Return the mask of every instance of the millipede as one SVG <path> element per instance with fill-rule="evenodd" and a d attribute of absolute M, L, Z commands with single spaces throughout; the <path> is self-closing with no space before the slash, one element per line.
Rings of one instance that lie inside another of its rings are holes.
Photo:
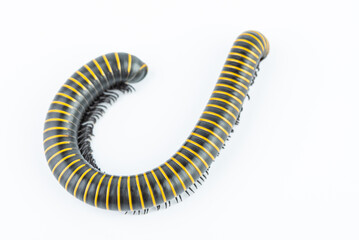
<path fill-rule="evenodd" d="M 247 31 L 238 36 L 230 51 L 208 103 L 190 135 L 176 153 L 161 165 L 149 171 L 139 174 L 127 176 L 118 176 L 104 173 L 97 165 L 92 153 L 91 142 L 95 123 L 104 114 L 107 107 L 116 101 L 120 94 L 134 91 L 131 84 L 139 82 L 147 75 L 148 66 L 135 56 L 127 53 L 110 53 L 99 57 L 84 65 L 70 77 L 60 89 L 52 101 L 45 120 L 43 136 L 43 144 L 48 166 L 59 183 L 70 193 L 87 204 L 100 208 L 140 214 L 172 205 L 171 201 L 181 201 L 183 195 L 190 195 L 207 176 L 209 168 L 223 147 L 233 129 L 234 125 L 238 124 L 243 102 L 248 95 L 248 90 L 253 83 L 259 69 L 260 62 L 269 54 L 269 44 L 266 38 L 260 33 L 256 31 Z"/>

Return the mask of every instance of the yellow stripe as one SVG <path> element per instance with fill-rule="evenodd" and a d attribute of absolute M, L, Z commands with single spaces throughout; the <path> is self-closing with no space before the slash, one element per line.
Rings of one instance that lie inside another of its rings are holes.
<path fill-rule="evenodd" d="M 229 105 L 234 108 L 238 113 L 239 111 L 239 109 L 232 103 L 226 100 L 219 98 L 211 98 L 208 100 L 220 101 L 225 103 Z"/>
<path fill-rule="evenodd" d="M 234 52 L 230 52 L 229 55 L 233 55 L 242 57 L 250 61 L 255 64 L 257 64 L 257 62 L 251 58 L 243 54 Z"/>
<path fill-rule="evenodd" d="M 233 46 L 232 49 L 235 48 L 236 49 L 240 49 L 245 51 L 251 54 L 257 58 L 258 60 L 259 56 L 257 54 L 250 50 L 244 47 L 240 46 Z"/>
<path fill-rule="evenodd" d="M 241 68 L 231 65 L 224 65 L 224 67 L 231 68 L 233 68 L 240 71 L 245 73 L 251 76 L 253 75 L 249 72 Z"/>
<path fill-rule="evenodd" d="M 122 176 L 120 176 L 118 180 L 117 189 L 117 199 L 118 211 L 121 211 L 121 204 L 120 195 L 121 197 L 120 192 L 121 184 Z"/>
<path fill-rule="evenodd" d="M 164 176 L 169 184 L 171 188 L 174 195 L 175 196 L 177 196 L 176 192 L 171 182 L 166 174 L 160 166 L 158 168 Z"/>
<path fill-rule="evenodd" d="M 242 61 L 235 59 L 231 58 L 227 58 L 226 61 L 230 61 L 238 63 L 243 65 L 253 70 L 254 70 L 254 67 Z"/>
<path fill-rule="evenodd" d="M 242 83 L 233 79 L 225 77 L 219 77 L 219 80 L 230 81 L 234 83 L 239 85 L 247 90 L 248 90 L 248 87 Z"/>
<path fill-rule="evenodd" d="M 170 166 L 166 161 L 165 164 L 176 176 L 180 182 L 184 190 L 186 190 L 186 187 L 184 183 L 181 178 L 175 170 L 175 169 L 172 168 L 172 166 Z"/>
<path fill-rule="evenodd" d="M 140 198 L 142 209 L 143 209 L 145 208 L 143 198 L 141 189 L 139 181 L 138 175 L 136 175 L 136 181 L 137 185 Z"/>
<path fill-rule="evenodd" d="M 265 38 L 267 47 L 266 50 L 267 55 L 268 54 L 270 50 L 270 45 L 267 39 L 268 38 Z"/>
<path fill-rule="evenodd" d="M 127 180 L 128 194 L 129 202 L 130 210 L 134 211 L 133 210 L 132 201 L 131 191 L 130 184 L 130 176 L 128 176 Z"/>
<path fill-rule="evenodd" d="M 48 151 L 52 148 L 59 145 L 67 144 L 71 143 L 68 141 L 62 141 L 64 142 L 59 142 L 52 145 L 47 148 L 46 149 L 44 153 L 46 154 L 47 152 Z"/>
<path fill-rule="evenodd" d="M 211 141 L 207 138 L 199 134 L 192 132 L 191 135 L 193 135 L 202 139 L 206 141 L 214 147 L 218 152 L 220 151 L 218 147 Z"/>
<path fill-rule="evenodd" d="M 229 96 L 234 99 L 242 105 L 242 101 L 240 99 L 233 95 L 226 92 L 220 91 L 213 91 L 213 93 L 221 94 Z"/>
<path fill-rule="evenodd" d="M 212 104 L 208 104 L 207 107 L 212 107 L 220 109 L 224 111 L 230 115 L 234 118 L 235 121 L 236 119 L 236 117 L 233 113 L 226 109 L 218 105 Z"/>
<path fill-rule="evenodd" d="M 75 187 L 74 192 L 73 196 L 74 195 L 76 198 L 77 190 L 82 180 L 87 173 L 93 169 L 90 168 L 84 172 L 78 180 Z"/>
<path fill-rule="evenodd" d="M 192 160 L 191 160 L 185 155 L 180 152 L 175 153 L 179 155 L 185 159 L 189 162 L 190 162 L 192 166 L 196 169 L 200 176 L 202 175 L 202 173 L 200 169 L 196 166 Z"/>
<path fill-rule="evenodd" d="M 94 79 L 98 80 L 97 76 L 96 75 L 88 65 L 84 65 L 85 67 L 90 73 L 93 77 Z"/>
<path fill-rule="evenodd" d="M 243 39 L 237 39 L 236 42 L 243 42 L 249 44 L 255 48 L 261 55 L 262 53 L 262 52 L 253 42 Z"/>
<path fill-rule="evenodd" d="M 223 144 L 224 144 L 224 140 L 218 135 L 212 131 L 208 129 L 201 126 L 196 126 L 195 128 L 201 129 L 210 133 L 218 138 L 222 143 Z"/>
<path fill-rule="evenodd" d="M 49 137 L 44 140 L 43 143 L 45 143 L 49 140 L 56 138 L 63 137 L 67 137 L 70 135 L 56 135 Z"/>
<path fill-rule="evenodd" d="M 103 54 L 103 58 L 106 64 L 108 69 L 110 72 L 111 73 L 112 73 L 112 69 L 110 65 L 106 56 L 104 55 Z"/>
<path fill-rule="evenodd" d="M 204 111 L 203 114 L 206 114 L 215 116 L 223 120 L 224 121 L 232 128 L 232 124 L 228 121 L 229 120 L 219 114 L 209 111 Z"/>
<path fill-rule="evenodd" d="M 153 204 L 153 206 L 156 206 L 156 202 L 153 194 L 152 188 L 147 177 L 146 173 L 143 173 L 145 180 L 147 184 L 148 188 L 149 189 Z"/>
<path fill-rule="evenodd" d="M 59 101 L 53 101 L 52 104 L 57 104 L 65 106 L 71 108 L 73 108 L 73 106 L 63 102 Z"/>
<path fill-rule="evenodd" d="M 82 89 L 87 91 L 87 89 L 77 80 L 71 77 L 68 79 L 72 81 L 75 83 L 82 88 Z"/>
<path fill-rule="evenodd" d="M 108 183 L 106 197 L 106 209 L 109 210 L 109 199 L 110 187 L 112 180 L 113 176 L 111 176 Z"/>
<path fill-rule="evenodd" d="M 235 91 L 244 97 L 246 96 L 243 92 L 229 85 L 225 84 L 216 84 L 216 86 L 225 87 L 231 89 Z"/>
<path fill-rule="evenodd" d="M 96 190 L 94 203 L 95 207 L 97 207 L 97 203 L 99 191 L 103 180 L 105 178 L 106 174 L 104 174 L 99 181 L 98 186 L 97 184 L 97 188 Z"/>
<path fill-rule="evenodd" d="M 77 154 L 71 154 L 63 158 L 58 162 L 56 164 L 52 170 L 52 173 L 54 173 L 55 169 L 64 161 L 69 158 L 74 156 Z"/>
<path fill-rule="evenodd" d="M 48 163 L 49 164 L 51 160 L 61 153 L 64 152 L 72 150 L 72 148 L 65 148 L 67 149 L 63 149 L 59 151 L 54 154 L 49 158 Z"/>
<path fill-rule="evenodd" d="M 228 135 L 228 133 L 223 127 L 219 125 L 215 122 L 210 120 L 201 118 L 199 121 L 204 121 L 210 123 L 214 125 L 220 129 L 227 135 Z"/>
<path fill-rule="evenodd" d="M 68 130 L 68 128 L 64 127 L 51 127 L 46 129 L 45 129 L 43 133 L 48 132 L 46 131 L 57 130 Z"/>
<path fill-rule="evenodd" d="M 52 109 L 47 112 L 50 113 L 52 112 L 55 113 L 61 113 L 67 115 L 71 115 L 71 114 L 65 111 L 54 109 Z"/>
<path fill-rule="evenodd" d="M 269 43 L 268 43 L 266 38 L 260 33 L 256 31 L 252 31 L 258 34 L 261 38 L 263 41 L 266 51 L 267 54 L 269 51 Z"/>
<path fill-rule="evenodd" d="M 200 148 L 201 149 L 208 154 L 213 161 L 214 159 L 213 155 L 209 152 L 209 151 L 199 144 L 191 140 L 187 139 L 187 143 L 188 142 Z M 184 147 L 185 149 L 191 152 L 199 158 L 203 163 L 206 167 L 207 169 L 208 167 L 208 165 L 204 159 L 196 152 L 190 148 L 186 147 L 185 145 Z"/>
<path fill-rule="evenodd" d="M 265 40 L 262 34 L 256 31 L 252 31 L 258 34 L 263 41 L 265 48 L 267 48 L 267 45 Z"/>
<path fill-rule="evenodd" d="M 70 182 L 72 178 L 76 173 L 78 171 L 87 164 L 83 164 L 81 165 L 75 169 L 69 177 L 66 183 L 65 188 L 67 190 L 69 182 Z"/>
<path fill-rule="evenodd" d="M 82 77 L 88 84 L 92 86 L 93 85 L 91 81 L 82 73 L 80 71 L 76 71 L 76 73 Z"/>
<path fill-rule="evenodd" d="M 189 139 L 187 139 L 187 143 L 188 142 L 200 148 L 204 151 L 210 156 L 212 160 L 214 160 L 214 156 L 204 147 L 197 143 Z M 206 166 L 208 167 L 207 163 L 203 160 Z"/>
<path fill-rule="evenodd" d="M 163 199 L 164 202 L 166 202 L 166 197 L 164 193 L 163 189 L 154 171 L 152 169 L 151 172 L 160 189 Z"/>
<path fill-rule="evenodd" d="M 77 102 L 77 100 L 73 98 L 66 94 L 62 93 L 58 93 L 55 95 L 59 95 L 69 99 L 73 101 L 73 102 Z"/>
<path fill-rule="evenodd" d="M 48 122 L 55 121 L 59 121 L 69 123 L 70 121 L 60 118 L 49 118 L 51 119 L 47 119 L 45 122 L 45 123 Z"/>
<path fill-rule="evenodd" d="M 131 75 L 130 74 L 132 62 L 132 58 L 130 54 L 128 54 L 128 68 L 127 73 L 128 75 L 127 76 Z"/>
<path fill-rule="evenodd" d="M 140 68 L 139 70 L 141 70 L 145 67 L 147 67 L 146 63 L 145 65 L 144 63 Z"/>
<path fill-rule="evenodd" d="M 230 71 L 223 71 L 220 73 L 229 74 L 235 76 L 249 83 L 250 83 L 250 80 L 238 74 L 234 73 Z"/>
<path fill-rule="evenodd" d="M 96 60 L 95 58 L 93 61 L 96 66 L 100 72 L 102 76 L 105 76 L 104 72 L 101 67 Z"/>
<path fill-rule="evenodd" d="M 74 92 L 78 95 L 83 97 L 83 95 L 75 89 L 72 87 L 68 85 L 64 84 L 63 86 L 69 89 Z"/>
<path fill-rule="evenodd" d="M 80 159 L 76 159 L 78 160 L 75 160 L 65 167 L 61 173 L 58 178 L 58 181 L 59 183 L 63 175 L 66 171 L 66 170 L 72 166 L 74 164 L 80 161 Z"/>
<path fill-rule="evenodd" d="M 118 69 L 121 75 L 121 67 L 120 60 L 118 54 L 119 53 L 115 53 L 115 56 L 117 64 Z"/>
<path fill-rule="evenodd" d="M 183 149 L 185 149 L 193 154 L 202 161 L 202 162 L 206 167 L 207 169 L 208 167 L 208 165 L 203 158 L 196 153 L 196 152 L 189 148 L 185 146 L 182 146 Z M 194 141 L 190 142 L 193 143 L 193 142 Z"/>
<path fill-rule="evenodd" d="M 270 46 L 268 40 L 266 38 L 267 43 L 267 47 L 266 54 L 268 54 L 270 50 Z"/>
<path fill-rule="evenodd" d="M 240 35 L 246 35 L 251 37 L 255 39 L 260 45 L 262 49 L 263 52 L 264 50 L 264 49 L 263 45 L 259 39 L 255 36 L 251 34 L 247 33 L 243 33 Z"/>
<path fill-rule="evenodd" d="M 84 197 L 83 199 L 85 200 L 83 200 L 86 204 L 87 195 L 88 191 L 92 181 L 93 181 L 94 177 L 100 172 L 95 172 L 91 177 L 87 185 L 84 193 Z"/>
<path fill-rule="evenodd" d="M 192 176 L 188 171 L 178 160 L 173 157 L 171 157 L 171 161 L 172 160 L 182 168 L 186 173 L 190 179 L 193 184 L 194 182 L 194 180 Z"/>

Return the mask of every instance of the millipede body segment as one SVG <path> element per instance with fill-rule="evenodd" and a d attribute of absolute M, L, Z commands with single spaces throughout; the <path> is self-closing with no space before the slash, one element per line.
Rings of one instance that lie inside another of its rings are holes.
<path fill-rule="evenodd" d="M 256 70 L 261 60 L 265 58 L 269 51 L 269 44 L 267 40 L 261 33 L 254 31 L 247 31 L 240 35 L 236 40 L 229 54 L 214 90 L 200 118 L 190 135 L 176 153 L 161 165 L 149 171 L 140 174 L 128 176 L 116 176 L 104 173 L 99 168 L 92 157 L 90 143 L 93 127 L 96 121 L 104 112 L 107 103 L 112 103 L 118 96 L 118 90 L 125 93 L 132 90 L 131 84 L 141 81 L 147 74 L 148 66 L 135 56 L 125 53 L 112 53 L 101 56 L 93 60 L 82 67 L 71 76 L 59 90 L 52 102 L 46 118 L 43 135 L 44 139 L 43 143 L 48 164 L 52 172 L 60 184 L 69 192 L 82 201 L 100 208 L 122 211 L 147 211 L 178 198 L 195 184 L 197 180 L 203 177 L 223 146 L 240 114 L 243 102 L 256 75 Z"/>

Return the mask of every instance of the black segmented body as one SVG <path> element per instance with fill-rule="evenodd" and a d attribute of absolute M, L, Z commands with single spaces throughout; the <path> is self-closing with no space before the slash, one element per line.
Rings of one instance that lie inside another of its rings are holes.
<path fill-rule="evenodd" d="M 111 103 L 117 96 L 111 89 L 117 89 L 121 91 L 130 91 L 130 85 L 143 79 L 147 72 L 147 66 L 136 57 L 125 53 L 112 53 L 99 57 L 82 67 L 69 78 L 56 95 L 51 105 L 46 118 L 44 130 L 44 145 L 46 157 L 50 168 L 60 184 L 79 199 L 94 206 L 111 210 L 128 211 L 147 210 L 169 201 L 179 196 L 193 185 L 207 171 L 222 147 L 238 118 L 245 98 L 256 74 L 256 70 L 261 60 L 265 58 L 269 51 L 269 44 L 263 35 L 255 31 L 247 31 L 239 36 L 235 42 L 227 59 L 214 90 L 205 109 L 193 131 L 181 148 L 168 161 L 156 168 L 141 174 L 129 176 L 113 176 L 101 172 L 94 162 L 89 145 L 90 136 L 98 115 L 103 113 L 100 103 L 105 102 Z"/>

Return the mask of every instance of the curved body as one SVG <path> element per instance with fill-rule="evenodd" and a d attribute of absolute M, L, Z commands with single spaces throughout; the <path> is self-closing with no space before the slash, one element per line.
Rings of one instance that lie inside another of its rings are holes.
<path fill-rule="evenodd" d="M 79 129 L 84 117 L 92 102 L 102 95 L 104 91 L 120 84 L 129 84 L 137 82 L 143 79 L 147 72 L 147 66 L 136 57 L 125 53 L 113 53 L 101 56 L 85 65 L 73 74 L 60 89 L 50 106 L 45 122 L 44 133 L 44 148 L 48 164 L 53 174 L 63 187 L 77 198 L 89 204 L 110 210 L 129 211 L 145 210 L 159 205 L 175 198 L 192 186 L 208 169 L 221 149 L 239 116 L 245 98 L 256 73 L 256 69 L 261 60 L 267 56 L 269 49 L 269 44 L 263 35 L 254 31 L 249 31 L 240 35 L 235 42 L 229 54 L 214 90 L 197 124 L 188 138 L 176 153 L 163 164 L 156 168 L 141 174 L 129 176 L 116 176 L 103 173 L 86 159 L 79 148 Z"/>

